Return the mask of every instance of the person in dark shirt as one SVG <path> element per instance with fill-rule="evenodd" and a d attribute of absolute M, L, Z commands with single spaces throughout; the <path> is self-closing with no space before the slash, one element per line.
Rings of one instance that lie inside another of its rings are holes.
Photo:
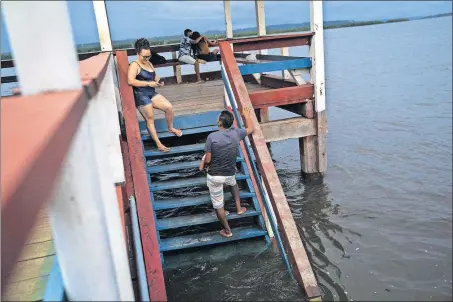
<path fill-rule="evenodd" d="M 203 38 L 196 44 L 191 46 L 194 48 L 194 54 L 197 58 L 205 61 L 208 62 L 216 61 L 220 55 L 218 55 L 219 49 L 214 49 L 211 53 L 210 48 L 210 47 L 214 46 L 218 46 L 218 42 L 209 40 L 205 37 L 200 35 L 200 33 L 196 31 L 192 33 L 191 38 L 195 40 L 201 37 Z"/>
<path fill-rule="evenodd" d="M 220 113 L 217 123 L 220 130 L 209 134 L 205 146 L 205 154 L 200 164 L 200 171 L 208 166 L 207 184 L 210 192 L 211 200 L 217 216 L 223 227 L 219 234 L 225 237 L 230 237 L 233 235 L 229 226 L 224 209 L 224 204 L 223 185 L 228 186 L 233 196 L 236 206 L 238 215 L 244 214 L 248 209 L 241 207 L 239 189 L 235 179 L 236 169 L 236 160 L 240 143 L 246 136 L 252 134 L 254 130 L 250 117 L 251 109 L 246 107 L 242 113 L 245 119 L 247 129 L 237 129 L 232 127 L 234 118 L 232 113 L 225 110 Z"/>

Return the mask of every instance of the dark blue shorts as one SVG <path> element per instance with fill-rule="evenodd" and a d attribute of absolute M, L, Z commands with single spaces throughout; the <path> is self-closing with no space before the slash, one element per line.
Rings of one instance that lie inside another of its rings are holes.
<path fill-rule="evenodd" d="M 154 92 L 150 94 L 140 93 L 134 93 L 135 104 L 137 108 L 139 107 L 148 105 L 152 103 L 152 98 L 153 98 L 160 93 Z"/>

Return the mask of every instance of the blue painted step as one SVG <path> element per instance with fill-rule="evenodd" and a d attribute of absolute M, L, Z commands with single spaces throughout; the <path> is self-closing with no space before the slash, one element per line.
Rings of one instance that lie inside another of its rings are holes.
<path fill-rule="evenodd" d="M 185 129 L 196 128 L 208 126 L 217 126 L 217 121 L 220 111 L 212 111 L 203 113 L 188 115 L 181 115 L 175 116 L 173 122 L 173 126 L 178 129 L 184 130 Z M 157 133 L 162 133 L 168 131 L 167 123 L 165 118 L 161 118 L 154 121 L 154 125 Z M 139 121 L 139 127 L 141 132 L 145 131 L 146 133 L 147 130 L 145 121 Z"/>
<path fill-rule="evenodd" d="M 196 206 L 211 203 L 211 199 L 209 194 L 205 195 L 191 197 L 187 197 L 172 199 L 156 200 L 153 206 L 154 210 L 162 210 L 178 208 L 186 207 L 191 206 Z M 256 196 L 255 193 L 246 192 L 242 191 L 244 192 L 240 192 L 240 198 L 243 199 L 254 197 Z M 231 193 L 225 193 L 224 198 L 225 202 L 229 202 L 229 201 L 233 200 Z"/>
<path fill-rule="evenodd" d="M 155 148 L 149 149 L 144 151 L 144 156 L 147 157 L 168 156 L 175 155 L 179 155 L 189 153 L 193 153 L 197 152 L 204 151 L 205 144 L 192 144 L 194 145 L 190 145 L 171 147 L 169 152 L 162 152 L 158 150 Z"/>
<path fill-rule="evenodd" d="M 196 128 L 187 129 L 183 130 L 183 135 L 189 135 L 202 133 L 213 132 L 219 130 L 217 125 L 213 126 L 208 126 Z M 174 136 L 176 137 L 174 134 L 167 131 L 167 132 L 158 133 L 158 137 L 161 138 L 165 138 Z M 151 138 L 147 131 L 145 130 L 141 132 L 142 140 L 150 140 Z"/>
<path fill-rule="evenodd" d="M 163 165 L 155 165 L 147 168 L 148 173 L 152 174 L 153 173 L 158 173 L 172 171 L 180 170 L 197 168 L 200 164 L 200 160 L 195 160 L 197 161 L 192 161 L 175 163 Z M 243 158 L 238 157 L 236 162 L 240 162 Z"/>
<path fill-rule="evenodd" d="M 185 187 L 201 186 L 205 187 L 206 185 L 206 181 L 207 181 L 205 176 L 201 176 L 203 177 L 199 177 L 193 178 L 180 180 L 166 181 L 156 182 L 151 184 L 150 191 L 153 192 L 173 189 Z M 239 174 L 236 174 L 236 180 L 243 180 L 249 178 L 249 176 L 241 173 L 237 173 Z"/>
<path fill-rule="evenodd" d="M 160 246 L 160 251 L 162 252 L 186 248 L 190 248 L 200 246 L 215 244 L 256 237 L 265 236 L 267 232 L 256 226 L 249 226 L 245 227 L 241 227 L 232 229 L 233 236 L 228 238 L 221 236 L 217 230 L 213 232 L 189 235 L 165 239 L 161 239 Z"/>
<path fill-rule="evenodd" d="M 158 231 L 164 230 L 173 229 L 181 227 L 197 225 L 210 223 L 218 221 L 218 219 L 214 211 L 210 213 L 183 216 L 167 218 L 158 219 L 156 225 Z M 261 213 L 251 208 L 248 208 L 245 214 L 239 215 L 235 212 L 231 212 L 227 217 L 228 220 L 240 219 L 240 218 L 256 216 Z"/>

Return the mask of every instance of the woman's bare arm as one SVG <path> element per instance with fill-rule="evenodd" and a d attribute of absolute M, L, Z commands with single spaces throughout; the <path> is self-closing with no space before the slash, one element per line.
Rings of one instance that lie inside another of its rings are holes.
<path fill-rule="evenodd" d="M 139 67 L 137 63 L 133 64 L 129 64 L 128 74 L 128 85 L 136 87 L 155 87 L 159 86 L 157 82 L 152 81 L 150 82 L 144 81 L 140 81 L 136 79 L 139 69 L 138 70 Z"/>

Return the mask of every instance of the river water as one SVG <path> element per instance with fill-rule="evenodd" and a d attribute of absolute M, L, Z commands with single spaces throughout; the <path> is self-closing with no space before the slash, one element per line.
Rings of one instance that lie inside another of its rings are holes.
<path fill-rule="evenodd" d="M 320 285 L 324 300 L 393 300 L 444 301 L 452 299 L 452 29 L 452 17 L 325 31 L 327 110 L 329 130 L 327 137 L 328 169 L 323 179 L 304 180 L 301 175 L 297 140 L 272 143 L 271 149 L 282 184 Z M 304 298 L 296 283 L 287 276 L 279 254 L 260 240 L 206 249 L 167 258 L 166 279 L 169 299 L 173 301 L 192 300 L 294 300 Z M 271 120 L 288 116 L 284 111 L 274 108 L 271 112 Z M 291 55 L 300 55 L 300 50 L 291 48 Z"/>

